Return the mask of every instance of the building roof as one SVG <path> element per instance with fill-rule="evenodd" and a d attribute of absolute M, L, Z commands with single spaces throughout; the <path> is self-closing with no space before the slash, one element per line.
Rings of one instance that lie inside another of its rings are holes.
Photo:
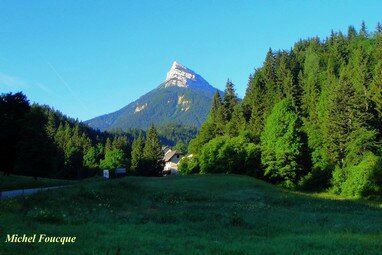
<path fill-rule="evenodd" d="M 174 151 L 171 150 L 169 151 L 165 154 L 164 159 L 165 162 L 170 161 L 173 156 L 176 155 L 181 155 L 181 153 L 177 151 L 174 150 Z"/>

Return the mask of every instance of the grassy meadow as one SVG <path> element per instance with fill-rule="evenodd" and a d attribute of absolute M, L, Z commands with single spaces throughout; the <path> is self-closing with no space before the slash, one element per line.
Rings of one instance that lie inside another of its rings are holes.
<path fill-rule="evenodd" d="M 74 254 L 228 254 L 357 254 L 380 254 L 382 247 L 382 208 L 381 204 L 303 194 L 283 190 L 247 176 L 224 175 L 203 175 L 201 176 L 184 176 L 157 178 L 131 177 L 106 181 L 99 178 L 90 179 L 75 185 L 30 196 L 0 200 L 0 237 L 4 240 L 7 233 L 29 234 L 40 233 L 57 236 L 77 236 L 76 244 L 11 244 L 0 241 L 0 255 L 23 254 Z"/>

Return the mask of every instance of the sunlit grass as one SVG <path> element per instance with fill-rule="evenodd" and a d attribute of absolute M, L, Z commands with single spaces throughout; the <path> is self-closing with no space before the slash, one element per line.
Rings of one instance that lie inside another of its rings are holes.
<path fill-rule="evenodd" d="M 157 178 L 129 177 L 107 181 L 100 179 L 92 179 L 70 187 L 37 194 L 27 198 L 17 198 L 0 201 L 0 237 L 4 239 L 6 233 L 46 233 L 52 235 L 70 235 L 77 236 L 78 240 L 75 244 L 61 245 L 22 244 L 17 245 L 0 242 L 0 254 L 154 254 L 355 254 L 380 254 L 382 234 L 382 209 L 359 201 L 337 199 L 337 197 L 326 194 L 304 194 L 286 191 L 250 177 L 229 175 L 206 175 Z"/>

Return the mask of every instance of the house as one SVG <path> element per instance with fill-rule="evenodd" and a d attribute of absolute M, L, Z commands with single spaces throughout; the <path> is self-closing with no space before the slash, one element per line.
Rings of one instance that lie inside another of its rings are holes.
<path fill-rule="evenodd" d="M 162 152 L 165 154 L 171 150 L 171 148 L 167 146 L 162 146 Z"/>
<path fill-rule="evenodd" d="M 166 151 L 163 159 L 165 164 L 163 172 L 164 175 L 173 174 L 178 174 L 178 164 L 181 158 L 182 158 L 182 154 L 179 152 L 171 149 Z"/>

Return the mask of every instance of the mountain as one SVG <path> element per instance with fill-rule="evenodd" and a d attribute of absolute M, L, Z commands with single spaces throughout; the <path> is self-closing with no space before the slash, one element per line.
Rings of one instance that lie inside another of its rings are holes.
<path fill-rule="evenodd" d="M 168 72 L 165 81 L 163 82 L 153 90 L 142 96 L 140 98 L 117 111 L 112 113 L 103 115 L 86 121 L 89 126 L 101 130 L 114 130 L 132 128 L 140 128 L 145 129 L 152 123 L 156 125 L 162 125 L 170 122 L 199 127 L 203 123 L 206 118 L 211 106 L 213 94 L 218 90 L 209 84 L 203 77 L 179 63 L 175 61 Z"/>

